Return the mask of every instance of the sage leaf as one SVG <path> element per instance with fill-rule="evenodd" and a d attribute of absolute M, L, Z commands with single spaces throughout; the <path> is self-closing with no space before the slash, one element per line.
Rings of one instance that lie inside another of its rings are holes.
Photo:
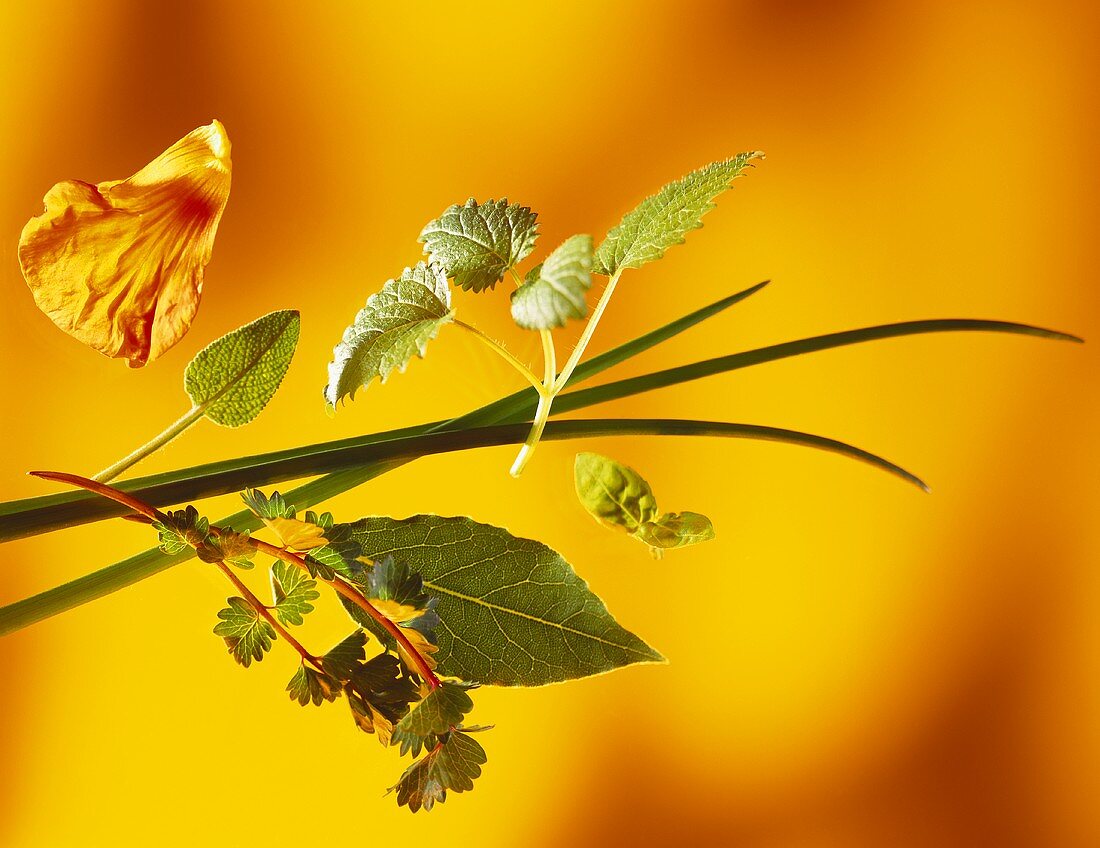
<path fill-rule="evenodd" d="M 421 262 L 412 268 L 406 268 L 398 279 L 387 281 L 379 292 L 373 294 L 344 333 L 342 340 L 334 349 L 334 359 L 328 366 L 328 383 L 323 394 L 332 408 L 346 396 L 352 396 L 360 386 L 366 387 L 376 376 L 384 383 L 394 368 L 402 373 L 414 356 L 424 356 L 428 342 L 436 336 L 440 328 L 454 319 L 450 290 L 445 273 L 440 267 Z"/>
<path fill-rule="evenodd" d="M 210 343 L 194 357 L 185 370 L 185 389 L 195 407 L 215 423 L 228 427 L 238 427 L 250 422 L 262 411 L 278 388 L 288 369 L 296 348 L 300 327 L 299 313 L 293 309 L 273 312 L 243 326 Z"/>
<path fill-rule="evenodd" d="M 271 646 L 276 637 L 275 631 L 267 621 L 260 617 L 255 608 L 246 600 L 240 597 L 230 597 L 227 602 L 229 606 L 218 612 L 219 623 L 214 627 L 214 633 L 224 639 L 231 655 L 242 666 L 247 667 L 254 661 L 260 661 Z"/>
<path fill-rule="evenodd" d="M 647 263 L 661 258 L 668 248 L 683 243 L 687 233 L 702 226 L 701 217 L 714 207 L 713 199 L 729 188 L 732 181 L 742 174 L 752 160 L 764 158 L 761 151 L 743 153 L 729 159 L 712 163 L 664 186 L 658 193 L 649 197 L 627 215 L 612 229 L 596 251 L 594 272 L 610 276 L 625 268 L 638 268 Z"/>
<path fill-rule="evenodd" d="M 437 663 L 440 674 L 473 683 L 512 686 L 534 686 L 597 674 L 635 663 L 664 661 L 661 655 L 616 622 L 602 602 L 559 554 L 537 541 L 515 537 L 503 529 L 464 518 L 421 515 L 402 520 L 385 517 L 367 517 L 349 526 L 367 557 L 375 561 L 392 554 L 421 575 L 424 591 L 438 599 Z"/>
<path fill-rule="evenodd" d="M 478 292 L 494 287 L 508 271 L 530 254 L 537 239 L 537 215 L 527 207 L 508 203 L 507 199 L 491 200 L 480 204 L 471 197 L 464 206 L 452 205 L 442 215 L 425 226 L 418 237 L 432 263 L 436 264 L 463 289 Z"/>
<path fill-rule="evenodd" d="M 593 453 L 581 453 L 576 456 L 574 468 L 574 484 L 579 501 L 592 517 L 605 526 L 621 529 L 648 546 L 652 555 L 659 560 L 665 549 L 682 547 L 713 539 L 715 535 L 711 520 L 702 514 L 692 512 L 660 514 L 651 487 L 637 471 L 612 459 Z"/>
<path fill-rule="evenodd" d="M 524 329 L 546 330 L 564 326 L 569 319 L 583 319 L 587 313 L 586 294 L 591 284 L 591 272 L 593 261 L 593 239 L 587 235 L 577 235 L 568 239 L 551 253 L 543 263 L 530 271 L 525 281 L 511 296 L 511 313 L 515 322 Z"/>

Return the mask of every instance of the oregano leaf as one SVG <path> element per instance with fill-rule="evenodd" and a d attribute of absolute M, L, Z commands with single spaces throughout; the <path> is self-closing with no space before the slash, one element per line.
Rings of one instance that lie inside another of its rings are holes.
<path fill-rule="evenodd" d="M 752 160 L 763 158 L 763 152 L 753 151 L 710 164 L 664 186 L 658 193 L 647 198 L 612 228 L 596 251 L 593 271 L 610 276 L 625 268 L 636 268 L 662 257 L 668 248 L 683 243 L 687 233 L 702 226 L 701 217 L 714 207 L 713 199 L 729 188 L 732 181 L 742 174 Z"/>
<path fill-rule="evenodd" d="M 313 611 L 314 607 L 312 603 L 320 597 L 316 581 L 307 577 L 298 566 L 278 560 L 271 566 L 270 579 L 274 601 L 273 612 L 283 625 L 302 625 L 305 615 Z"/>
<path fill-rule="evenodd" d="M 481 684 L 533 686 L 601 673 L 634 663 L 663 661 L 663 657 L 615 621 L 602 602 L 559 554 L 539 542 L 515 537 L 503 529 L 462 518 L 422 515 L 402 520 L 372 516 L 350 525 L 366 556 L 376 560 L 394 553 L 421 575 L 425 591 L 436 597 L 439 618 L 437 663 L 442 675 Z"/>
<path fill-rule="evenodd" d="M 621 529 L 647 545 L 655 558 L 661 558 L 663 550 L 691 545 L 712 539 L 715 535 L 711 520 L 702 514 L 691 512 L 660 514 L 651 487 L 637 471 L 610 458 L 593 453 L 581 453 L 576 456 L 574 470 L 575 489 L 580 503 L 603 526 Z"/>
<path fill-rule="evenodd" d="M 480 204 L 471 197 L 464 206 L 452 205 L 442 215 L 425 226 L 418 237 L 431 261 L 437 265 L 463 289 L 478 292 L 494 287 L 508 271 L 530 254 L 537 239 L 537 215 L 527 207 L 508 203 L 507 199 L 491 200 Z"/>
<path fill-rule="evenodd" d="M 200 351 L 187 366 L 184 377 L 185 390 L 196 407 L 202 410 L 206 417 L 223 426 L 238 427 L 250 422 L 262 411 L 278 388 L 292 360 L 299 336 L 300 318 L 296 310 L 283 310 L 268 314 L 239 328 L 212 342 Z"/>
<path fill-rule="evenodd" d="M 465 714 L 472 710 L 473 702 L 467 691 L 469 687 L 445 680 L 441 685 L 431 690 L 397 725 L 397 729 L 405 733 L 421 737 L 436 736 L 447 732 L 460 724 Z"/>
<path fill-rule="evenodd" d="M 564 326 L 569 319 L 582 319 L 587 315 L 586 294 L 591 284 L 591 271 L 593 263 L 593 241 L 590 235 L 577 235 L 568 239 L 551 253 L 542 264 L 531 270 L 523 283 L 511 296 L 511 313 L 515 322 L 524 329 L 547 330 Z"/>
<path fill-rule="evenodd" d="M 444 803 L 448 791 L 459 793 L 473 788 L 473 781 L 481 775 L 481 767 L 487 760 L 484 749 L 475 739 L 460 731 L 453 731 L 422 758 L 413 763 L 402 775 L 398 782 L 390 791 L 396 791 L 398 805 L 408 807 L 413 813 L 421 810 L 430 811 L 435 803 Z"/>
<path fill-rule="evenodd" d="M 306 665 L 302 663 L 286 688 L 290 698 L 297 701 L 300 705 L 305 706 L 311 703 L 318 706 L 324 702 L 331 702 L 336 700 L 342 692 L 342 686 L 338 681 L 328 675 Z"/>
<path fill-rule="evenodd" d="M 441 327 L 453 320 L 450 289 L 445 273 L 438 267 L 421 262 L 412 268 L 407 268 L 398 279 L 387 281 L 379 292 L 373 294 L 344 333 L 341 342 L 334 348 L 334 358 L 328 367 L 328 383 L 324 392 L 328 404 L 333 407 L 346 396 L 354 397 L 356 391 L 377 377 L 384 383 L 395 368 L 402 373 L 414 356 L 424 356 L 428 342 L 435 337 Z"/>
<path fill-rule="evenodd" d="M 261 617 L 248 601 L 240 597 L 230 597 L 227 602 L 229 606 L 218 612 L 219 623 L 214 627 L 214 633 L 224 639 L 231 655 L 242 666 L 247 667 L 254 661 L 261 661 L 277 636 L 270 623 Z"/>

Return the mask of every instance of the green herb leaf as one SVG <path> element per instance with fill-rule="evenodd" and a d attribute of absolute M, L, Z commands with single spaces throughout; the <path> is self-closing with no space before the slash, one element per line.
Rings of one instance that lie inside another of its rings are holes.
<path fill-rule="evenodd" d="M 312 702 L 315 705 L 335 701 L 343 691 L 341 683 L 328 675 L 307 666 L 303 663 L 289 683 L 286 688 L 291 700 L 296 700 L 300 705 L 305 706 Z"/>
<path fill-rule="evenodd" d="M 299 567 L 279 560 L 272 565 L 270 578 L 274 600 L 274 613 L 283 625 L 302 625 L 304 616 L 314 610 L 312 602 L 320 598 L 320 592 L 316 591 L 317 581 L 308 578 Z"/>
<path fill-rule="evenodd" d="M 439 687 L 435 688 L 406 715 L 398 724 L 397 729 L 403 733 L 421 737 L 436 736 L 443 734 L 460 724 L 463 718 L 473 707 L 473 702 L 466 690 L 470 687 L 445 680 Z"/>
<path fill-rule="evenodd" d="M 401 520 L 384 517 L 368 517 L 350 526 L 366 555 L 377 561 L 392 552 L 423 577 L 424 590 L 439 599 L 436 611 L 442 621 L 438 634 L 438 668 L 443 675 L 484 684 L 532 686 L 597 674 L 634 663 L 663 661 L 661 655 L 619 625 L 563 558 L 540 542 L 514 537 L 505 530 L 465 519 L 423 515 Z"/>
<path fill-rule="evenodd" d="M 655 558 L 660 558 L 663 550 L 695 544 L 715 538 L 713 526 L 707 516 L 690 512 L 660 515 L 655 497 L 648 483 L 633 469 L 607 457 L 592 453 L 581 453 L 576 456 L 574 474 L 576 493 L 582 505 L 599 523 L 612 528 L 620 528 L 647 545 Z"/>
<path fill-rule="evenodd" d="M 595 453 L 580 453 L 575 458 L 574 476 L 576 493 L 582 505 L 598 521 L 608 526 L 621 527 L 633 535 L 643 526 L 656 519 L 659 513 L 656 500 L 648 483 L 635 470 Z"/>
<path fill-rule="evenodd" d="M 591 271 L 593 263 L 593 242 L 590 235 L 577 235 L 570 238 L 552 252 L 543 263 L 529 272 L 524 283 L 511 295 L 511 314 L 517 324 L 526 329 L 544 330 L 564 326 L 569 319 L 582 319 L 587 315 L 586 294 L 591 284 Z"/>
<path fill-rule="evenodd" d="M 212 534 L 207 538 L 206 542 L 197 549 L 198 558 L 205 562 L 221 562 L 244 569 L 250 569 L 254 566 L 252 560 L 256 553 L 248 532 L 240 533 L 230 530 L 223 530 L 216 534 Z"/>
<path fill-rule="evenodd" d="M 166 554 L 173 555 L 189 549 L 199 549 L 204 545 L 209 535 L 209 521 L 199 514 L 195 507 L 190 505 L 182 510 L 174 510 L 166 512 L 164 521 L 154 521 L 151 525 L 158 533 L 160 549 Z"/>
<path fill-rule="evenodd" d="M 389 747 L 395 724 L 408 712 L 409 704 L 420 698 L 419 684 L 409 675 L 400 658 L 388 653 L 383 653 L 360 665 L 354 671 L 351 679 L 345 688 L 351 712 L 356 725 L 364 732 L 376 734 L 383 746 Z"/>
<path fill-rule="evenodd" d="M 278 388 L 292 360 L 299 336 L 300 323 L 299 312 L 292 310 L 284 310 L 268 314 L 227 334 L 211 343 L 197 354 L 187 367 L 185 373 L 185 389 L 195 406 L 214 422 L 226 427 L 239 427 L 252 421 L 268 403 Z"/>
<path fill-rule="evenodd" d="M 669 247 L 683 243 L 688 232 L 702 226 L 701 217 L 714 207 L 713 199 L 729 188 L 732 181 L 742 174 L 751 161 L 763 157 L 761 151 L 743 153 L 729 159 L 713 163 L 663 187 L 658 193 L 648 198 L 623 218 L 620 224 L 610 230 L 606 238 L 596 251 L 594 272 L 610 276 L 624 268 L 638 268 L 647 263 L 661 258 Z"/>
<path fill-rule="evenodd" d="M 651 552 L 655 558 L 661 558 L 663 550 L 691 545 L 710 540 L 716 536 L 710 519 L 703 515 L 691 512 L 665 514 L 654 521 L 642 526 L 636 536 L 650 547 Z"/>
<path fill-rule="evenodd" d="M 376 376 L 384 383 L 395 368 L 402 373 L 413 356 L 424 356 L 428 342 L 435 337 L 441 327 L 453 320 L 450 289 L 445 274 L 438 267 L 421 262 L 412 268 L 406 268 L 399 279 L 387 281 L 380 292 L 373 294 L 344 333 L 342 340 L 334 349 L 334 359 L 328 366 L 329 380 L 324 392 L 327 402 L 333 407 L 346 396 L 352 397 L 360 386 L 366 387 Z"/>
<path fill-rule="evenodd" d="M 219 611 L 218 616 L 221 621 L 214 627 L 214 633 L 224 639 L 233 658 L 243 666 L 248 667 L 254 660 L 259 662 L 271 647 L 276 637 L 276 633 L 269 623 L 261 617 L 248 601 L 240 597 L 230 597 L 227 602 L 229 606 Z"/>
<path fill-rule="evenodd" d="M 435 803 L 444 803 L 448 791 L 459 792 L 467 791 L 473 788 L 473 782 L 481 773 L 481 767 L 487 760 L 484 750 L 472 737 L 460 731 L 449 733 L 444 741 L 406 770 L 396 785 L 389 791 L 396 791 L 398 804 L 409 808 L 413 813 L 423 809 L 430 812 Z"/>
<path fill-rule="evenodd" d="M 479 204 L 471 197 L 464 206 L 452 205 L 440 217 L 425 226 L 419 237 L 431 261 L 438 266 L 462 288 L 476 292 L 495 286 L 508 271 L 530 254 L 537 238 L 537 214 L 526 207 L 508 203 L 507 199 Z"/>
<path fill-rule="evenodd" d="M 342 681 L 350 680 L 361 664 L 366 659 L 364 647 L 368 637 L 363 630 L 358 630 L 351 634 L 334 647 L 322 657 L 322 665 L 330 676 Z"/>

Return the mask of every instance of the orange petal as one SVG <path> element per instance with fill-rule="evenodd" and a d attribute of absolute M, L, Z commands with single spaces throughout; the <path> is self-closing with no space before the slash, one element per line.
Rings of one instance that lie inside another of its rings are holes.
<path fill-rule="evenodd" d="M 199 306 L 205 264 L 209 263 L 217 227 L 229 195 L 231 179 L 230 144 L 223 125 L 217 120 L 188 134 L 130 178 L 91 185 L 80 181 L 60 181 L 45 195 L 45 213 L 28 221 L 21 234 L 18 253 L 21 267 L 36 302 L 58 327 L 108 356 L 127 359 L 132 367 L 140 367 L 161 355 L 185 335 Z"/>

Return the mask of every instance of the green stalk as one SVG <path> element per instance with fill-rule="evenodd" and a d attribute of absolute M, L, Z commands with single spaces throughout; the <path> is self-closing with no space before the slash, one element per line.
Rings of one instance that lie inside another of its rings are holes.
<path fill-rule="evenodd" d="M 101 482 L 109 482 L 138 462 L 170 442 L 203 417 L 206 411 L 198 406 L 193 406 L 190 410 L 158 435 L 122 459 L 95 475 L 92 479 Z"/>
<path fill-rule="evenodd" d="M 523 423 L 452 432 L 444 432 L 335 452 L 321 467 L 341 469 L 287 493 L 286 499 L 300 509 L 311 507 L 361 482 L 364 465 L 372 477 L 420 456 L 474 448 L 518 443 L 524 439 L 528 428 Z M 544 437 L 549 440 L 632 435 L 703 436 L 777 441 L 837 453 L 874 465 L 926 490 L 922 480 L 896 465 L 873 454 L 835 440 L 784 429 L 745 424 L 667 419 L 609 419 L 553 422 L 546 429 Z M 154 549 L 0 609 L 0 637 L 126 586 L 190 559 L 195 553 L 189 550 L 170 557 Z M 219 527 L 231 527 L 239 531 L 256 529 L 261 524 L 250 511 L 241 511 L 214 523 Z M 123 505 L 106 500 L 116 508 L 111 511 L 122 516 L 132 511 Z"/>

